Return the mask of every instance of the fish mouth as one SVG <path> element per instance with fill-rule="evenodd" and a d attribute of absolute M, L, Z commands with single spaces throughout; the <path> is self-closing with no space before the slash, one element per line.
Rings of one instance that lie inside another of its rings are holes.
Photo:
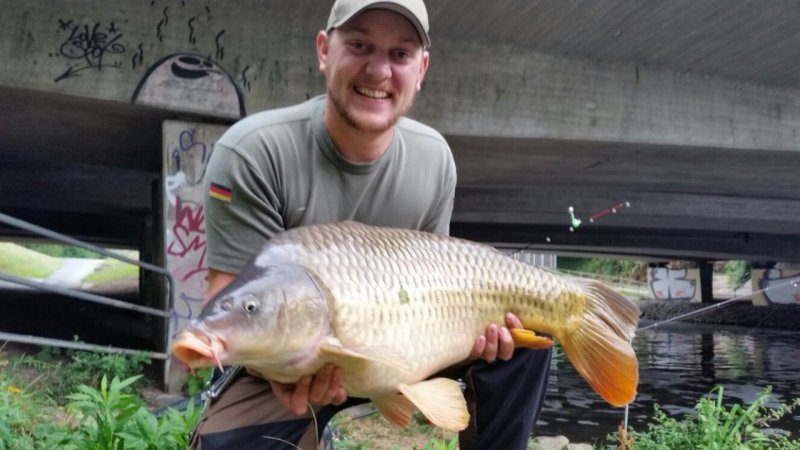
<path fill-rule="evenodd" d="M 219 367 L 222 371 L 222 365 L 220 356 L 225 354 L 225 346 L 221 339 L 215 336 L 211 336 L 204 334 L 198 334 L 188 331 L 184 331 L 177 338 L 172 347 L 172 353 L 180 360 L 192 369 L 215 366 Z"/>

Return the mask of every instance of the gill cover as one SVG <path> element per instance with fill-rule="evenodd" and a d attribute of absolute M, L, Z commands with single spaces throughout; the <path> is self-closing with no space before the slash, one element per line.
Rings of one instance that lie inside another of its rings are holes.
<path fill-rule="evenodd" d="M 330 314 L 327 302 L 319 286 L 303 267 L 285 264 L 260 266 L 251 262 L 236 279 L 209 302 L 198 317 L 187 328 L 206 333 L 223 341 L 224 353 L 219 355 L 223 363 L 248 365 L 248 361 L 270 359 L 270 365 L 280 366 L 302 357 L 327 334 L 330 326 Z"/>

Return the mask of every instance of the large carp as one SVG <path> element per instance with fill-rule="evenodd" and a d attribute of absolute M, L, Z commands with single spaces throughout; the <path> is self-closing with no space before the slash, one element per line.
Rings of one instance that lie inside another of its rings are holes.
<path fill-rule="evenodd" d="M 171 350 L 192 369 L 222 363 L 248 366 L 272 380 L 288 383 L 313 373 L 329 362 L 342 368 L 343 383 L 351 396 L 369 398 L 389 421 L 405 427 L 417 408 L 435 425 L 452 430 L 465 429 L 469 416 L 458 382 L 445 378 L 425 379 L 467 358 L 476 339 L 490 323 L 503 324 L 506 310 L 518 315 L 527 330 L 511 330 L 516 345 L 536 347 L 553 343 L 527 329 L 554 336 L 575 368 L 605 400 L 618 407 L 633 400 L 638 382 L 638 363 L 630 343 L 640 315 L 637 306 L 608 287 L 593 281 L 574 281 L 505 256 L 489 246 L 424 232 L 369 226 L 353 222 L 297 227 L 271 239 L 234 281 L 213 298 L 177 338 Z"/>

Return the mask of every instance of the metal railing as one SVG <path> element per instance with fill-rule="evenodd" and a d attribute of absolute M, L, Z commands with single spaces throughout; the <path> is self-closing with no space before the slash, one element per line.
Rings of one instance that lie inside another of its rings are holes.
<path fill-rule="evenodd" d="M 165 320 L 165 329 L 169 329 L 169 321 L 174 301 L 175 279 L 165 268 L 132 259 L 82 241 L 24 221 L 5 214 L 0 213 L 0 222 L 66 244 L 86 249 L 109 258 L 115 259 L 164 276 L 167 281 L 167 304 L 164 310 L 134 304 L 111 298 L 6 274 L 0 273 L 0 280 L 70 297 L 112 307 L 141 313 L 158 317 Z M 28 335 L 0 332 L 0 341 L 5 341 L 65 348 L 125 354 L 144 354 L 153 359 L 165 361 L 165 382 L 168 371 L 170 357 L 168 352 L 162 352 L 114 347 Z M 167 333 L 165 333 L 165 350 L 167 345 Z"/>

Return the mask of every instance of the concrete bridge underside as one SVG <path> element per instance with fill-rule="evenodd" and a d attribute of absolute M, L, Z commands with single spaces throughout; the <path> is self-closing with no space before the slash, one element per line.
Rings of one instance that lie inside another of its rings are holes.
<path fill-rule="evenodd" d="M 538 249 L 678 258 L 739 258 L 796 261 L 800 258 L 800 66 L 799 10 L 794 2 L 613 0 L 592 2 L 429 0 L 432 25 L 431 69 L 411 115 L 442 130 L 453 148 L 460 174 L 452 233 L 478 240 L 519 244 Z M 323 91 L 313 52 L 313 36 L 326 20 L 328 2 L 239 1 L 186 2 L 167 10 L 158 2 L 121 1 L 114 9 L 97 0 L 64 6 L 43 0 L 0 0 L 0 23 L 6 31 L 0 46 L 0 115 L 0 211 L 87 240 L 136 247 L 151 239 L 162 185 L 162 122 L 167 119 L 228 123 L 236 117 L 178 99 L 158 105 L 131 104 L 138 84 L 160 58 L 179 53 L 205 55 L 232 75 L 248 112 L 293 103 Z M 70 26 L 84 23 L 118 27 L 123 45 L 119 55 L 107 55 L 106 62 L 118 66 L 83 70 L 78 77 L 59 51 Z M 590 224 L 588 217 L 621 202 L 631 204 Z M 569 206 L 583 223 L 570 232 Z M 18 234 L 18 230 L 2 228 L 2 235 Z"/>

